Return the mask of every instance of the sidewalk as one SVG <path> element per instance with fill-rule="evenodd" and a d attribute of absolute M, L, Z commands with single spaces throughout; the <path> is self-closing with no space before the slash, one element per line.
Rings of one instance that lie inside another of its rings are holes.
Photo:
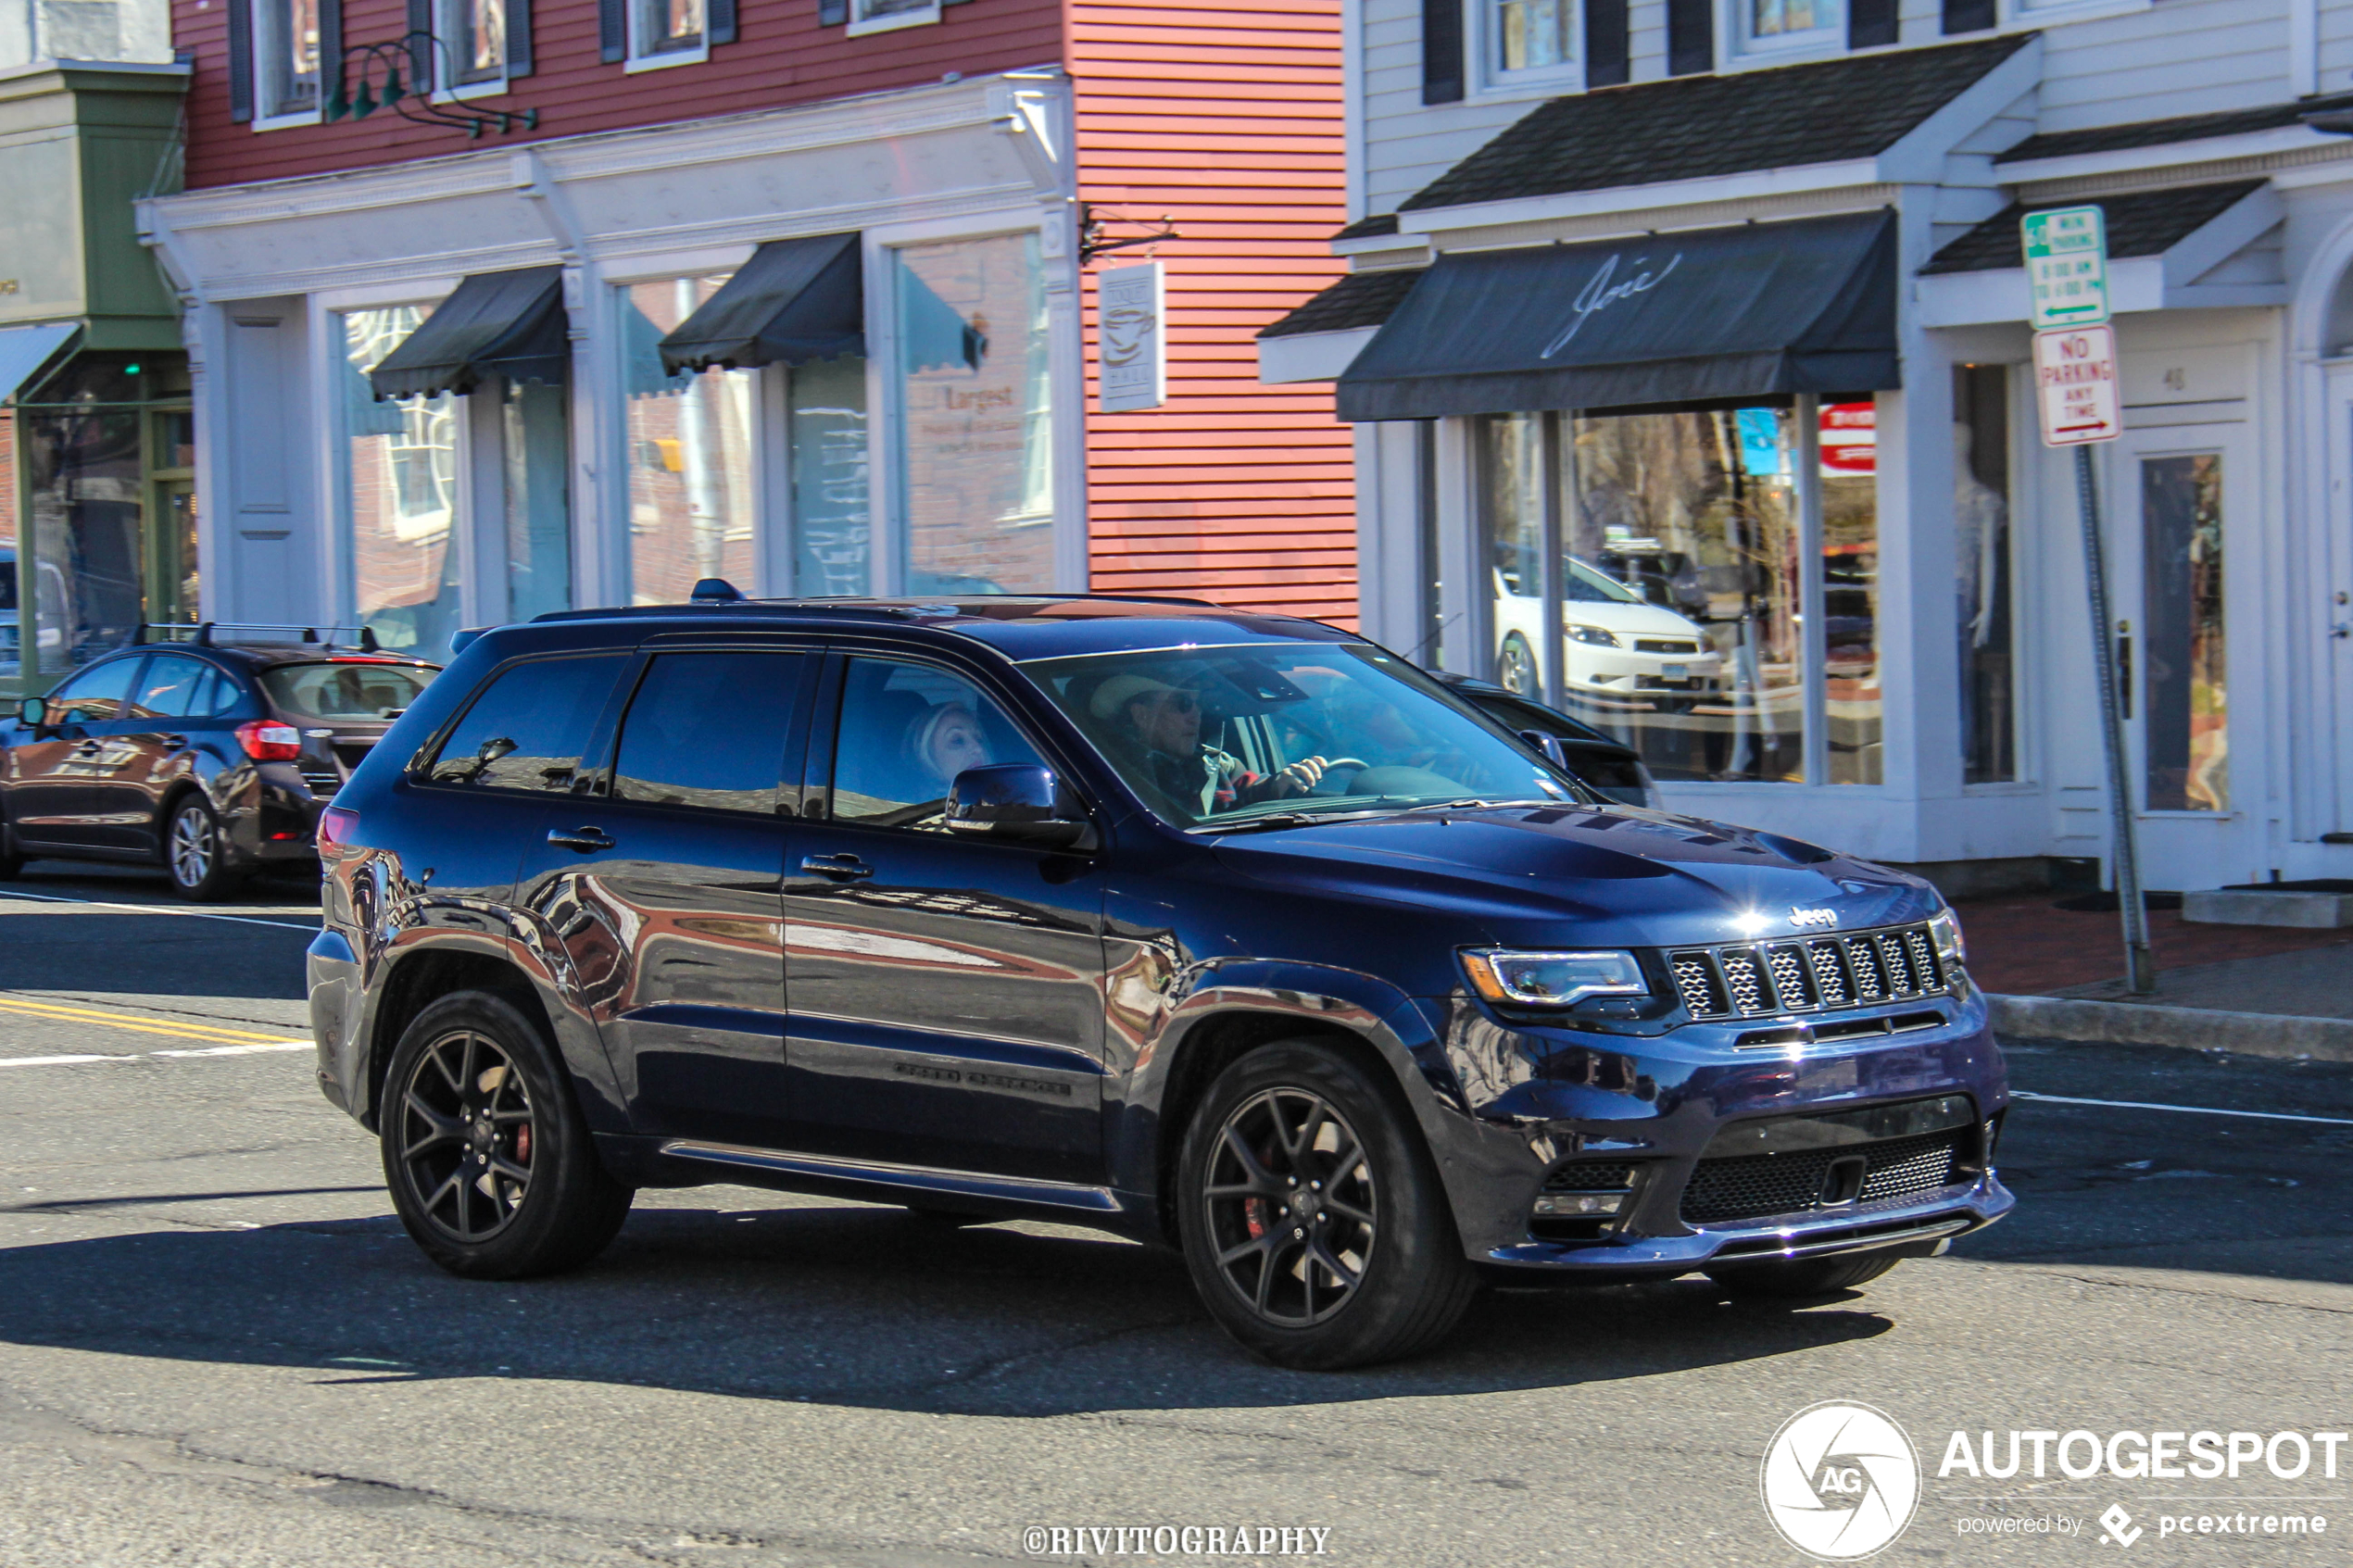
<path fill-rule="evenodd" d="M 1968 939 L 1971 976 L 1994 1000 L 1997 1024 L 2007 1035 L 2173 1046 L 2267 1056 L 2353 1061 L 2353 931 L 2188 924 L 2176 910 L 2152 911 L 2148 919 L 2159 985 L 2154 997 L 2134 997 L 2125 989 L 2120 918 L 2116 912 L 2070 911 L 2055 908 L 2057 893 L 1963 901 L 1956 906 Z"/>

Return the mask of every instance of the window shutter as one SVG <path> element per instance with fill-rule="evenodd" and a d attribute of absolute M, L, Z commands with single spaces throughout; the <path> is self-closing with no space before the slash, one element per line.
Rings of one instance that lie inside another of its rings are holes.
<path fill-rule="evenodd" d="M 624 7 L 625 0 L 598 0 L 600 43 L 600 57 L 605 64 L 623 61 L 627 56 L 627 19 Z"/>
<path fill-rule="evenodd" d="M 1942 31 L 1946 35 L 1994 28 L 1997 23 L 1996 0 L 1944 0 Z"/>
<path fill-rule="evenodd" d="M 848 19 L 848 0 L 817 0 L 818 22 L 821 27 L 846 25 Z"/>
<path fill-rule="evenodd" d="M 422 95 L 432 93 L 436 80 L 436 49 L 434 42 L 437 35 L 433 0 L 408 0 L 406 23 L 411 65 L 411 81 L 408 85 L 412 92 Z"/>
<path fill-rule="evenodd" d="M 532 24 L 533 19 L 531 0 L 504 0 L 508 58 L 507 74 L 510 80 L 532 75 L 534 71 Z"/>
<path fill-rule="evenodd" d="M 1848 48 L 1856 49 L 1893 44 L 1898 41 L 1899 31 L 1897 0 L 1848 0 Z"/>
<path fill-rule="evenodd" d="M 1622 84 L 1629 81 L 1629 57 L 1628 0 L 1585 0 L 1585 83 L 1588 89 Z"/>
<path fill-rule="evenodd" d="M 735 43 L 737 37 L 737 0 L 707 0 L 708 42 L 712 45 Z"/>
<path fill-rule="evenodd" d="M 337 93 L 342 84 L 344 58 L 342 0 L 319 0 L 318 38 L 320 68 L 319 101 L 322 108 Z"/>
<path fill-rule="evenodd" d="M 1715 68 L 1715 43 L 1713 33 L 1713 0 L 1667 0 L 1667 71 L 1669 75 L 1710 73 Z"/>
<path fill-rule="evenodd" d="M 254 54 L 249 0 L 228 0 L 228 70 L 232 121 L 249 122 L 255 116 Z"/>
<path fill-rule="evenodd" d="M 1458 102 L 1465 96 L 1464 48 L 1464 23 L 1461 0 L 1422 0 L 1422 101 L 1427 105 Z"/>

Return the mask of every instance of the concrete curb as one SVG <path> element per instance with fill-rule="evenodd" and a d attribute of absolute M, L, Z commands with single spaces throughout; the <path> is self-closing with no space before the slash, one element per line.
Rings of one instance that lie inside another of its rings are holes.
<path fill-rule="evenodd" d="M 1993 1020 L 1997 1032 L 2019 1036 L 2185 1048 L 2292 1060 L 2353 1061 L 2353 1020 L 2265 1014 L 2037 996 L 1989 995 Z"/>

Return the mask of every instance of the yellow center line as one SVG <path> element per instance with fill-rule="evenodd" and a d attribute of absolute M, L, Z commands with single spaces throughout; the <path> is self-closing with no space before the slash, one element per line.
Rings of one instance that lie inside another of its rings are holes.
<path fill-rule="evenodd" d="M 12 1012 L 54 1022 L 93 1023 L 111 1028 L 178 1038 L 214 1041 L 231 1045 L 264 1047 L 307 1045 L 311 1042 L 246 1030 L 234 1030 L 199 1024 L 167 1023 L 117 1012 L 0 996 L 0 1011 Z"/>

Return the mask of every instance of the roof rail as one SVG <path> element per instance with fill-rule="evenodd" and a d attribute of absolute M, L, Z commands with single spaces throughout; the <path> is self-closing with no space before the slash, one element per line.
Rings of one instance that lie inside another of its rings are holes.
<path fill-rule="evenodd" d="M 151 641 L 189 644 L 199 646 L 215 646 L 219 641 L 286 642 L 329 649 L 341 646 L 373 654 L 383 650 L 371 626 L 319 626 L 293 623 L 236 622 L 209 621 L 199 623 L 145 623 L 134 638 L 134 645 Z M 291 637 L 220 637 L 216 634 L 224 631 L 234 633 L 261 632 L 296 634 Z M 356 633 L 355 636 L 341 639 L 337 633 Z"/>

